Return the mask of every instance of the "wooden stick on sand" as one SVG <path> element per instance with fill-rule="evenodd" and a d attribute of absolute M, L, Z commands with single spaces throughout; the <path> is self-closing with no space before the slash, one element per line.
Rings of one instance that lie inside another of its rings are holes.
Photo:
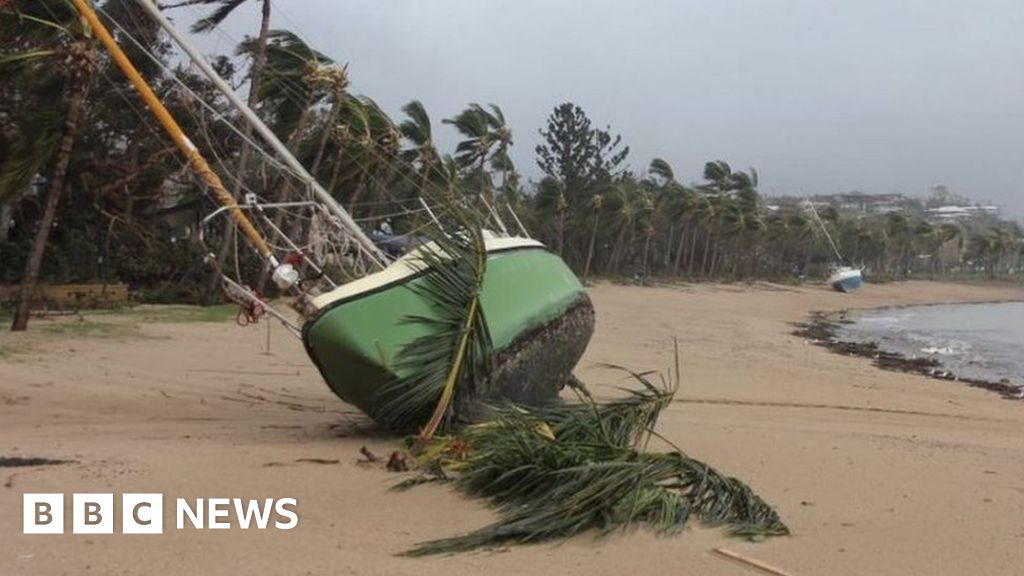
<path fill-rule="evenodd" d="M 723 548 L 716 548 L 712 551 L 722 556 L 736 561 L 775 576 L 794 576 L 790 573 L 755 559 L 749 558 L 727 549 Z"/>

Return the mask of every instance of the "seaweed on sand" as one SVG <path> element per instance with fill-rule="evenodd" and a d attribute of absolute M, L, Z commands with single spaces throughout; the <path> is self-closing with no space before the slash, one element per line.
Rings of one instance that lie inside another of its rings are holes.
<path fill-rule="evenodd" d="M 840 339 L 838 335 L 840 324 L 851 322 L 845 319 L 845 312 L 827 313 L 818 311 L 812 313 L 808 321 L 794 324 L 795 329 L 792 334 L 806 339 L 812 344 L 824 347 L 835 353 L 872 359 L 875 366 L 885 370 L 917 374 L 936 379 L 957 381 L 975 387 L 998 393 L 1005 399 L 1016 400 L 1024 399 L 1024 389 L 1007 381 L 995 382 L 981 379 L 962 376 L 945 369 L 937 359 L 930 357 L 909 357 L 902 354 L 881 349 L 877 342 L 851 342 Z"/>

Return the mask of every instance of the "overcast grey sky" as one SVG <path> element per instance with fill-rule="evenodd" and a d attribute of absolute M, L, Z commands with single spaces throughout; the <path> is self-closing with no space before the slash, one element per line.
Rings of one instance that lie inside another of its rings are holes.
<path fill-rule="evenodd" d="M 629 163 L 641 173 L 653 157 L 670 161 L 682 181 L 698 180 L 704 161 L 723 158 L 736 168 L 757 167 L 764 194 L 811 194 L 856 190 L 924 195 L 936 183 L 979 200 L 1000 203 L 1016 217 L 1024 217 L 1024 63 L 1024 3 L 1019 0 L 801 0 L 611 1 L 599 0 L 278 0 L 272 26 L 291 29 L 339 62 L 349 62 L 354 90 L 372 97 L 397 119 L 401 105 L 414 98 L 424 102 L 445 145 L 456 139 L 441 121 L 471 102 L 494 102 L 504 109 L 515 135 L 514 158 L 523 174 L 537 178 L 533 150 L 546 116 L 560 101 L 578 102 L 598 125 L 610 124 L 632 148 Z M 227 52 L 232 38 L 256 33 L 256 4 L 228 20 L 227 35 L 204 40 L 204 45 Z M 173 13 L 188 21 L 188 8 Z"/>

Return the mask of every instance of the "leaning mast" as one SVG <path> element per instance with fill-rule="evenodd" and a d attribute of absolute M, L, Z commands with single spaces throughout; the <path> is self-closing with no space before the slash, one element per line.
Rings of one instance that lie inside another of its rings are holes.
<path fill-rule="evenodd" d="M 310 189 L 316 197 L 330 212 L 340 220 L 344 227 L 376 265 L 383 268 L 389 260 L 384 254 L 362 230 L 352 217 L 297 159 L 292 154 L 276 135 L 254 112 L 213 68 L 206 59 L 184 35 L 179 32 L 160 10 L 153 0 L 136 0 L 185 53 L 191 61 L 242 115 L 249 124 L 271 147 L 287 165 Z"/>
<path fill-rule="evenodd" d="M 227 190 L 218 176 L 188 137 L 184 133 L 180 126 L 135 67 L 100 20 L 87 0 L 71 0 L 76 8 L 89 25 L 96 37 L 105 47 L 118 67 L 122 70 L 171 139 L 187 159 L 192 170 L 212 191 L 216 200 L 227 209 L 229 215 L 259 254 L 268 261 L 273 270 L 281 265 L 265 240 L 239 206 L 231 193 Z"/>

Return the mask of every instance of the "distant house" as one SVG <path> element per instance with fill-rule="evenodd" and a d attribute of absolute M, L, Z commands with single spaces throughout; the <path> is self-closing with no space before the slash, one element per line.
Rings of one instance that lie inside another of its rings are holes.
<path fill-rule="evenodd" d="M 999 206 L 989 205 L 945 205 L 926 210 L 926 215 L 928 219 L 934 223 L 940 223 L 957 222 L 984 217 L 999 218 L 1001 212 Z"/>
<path fill-rule="evenodd" d="M 180 203 L 158 209 L 153 214 L 157 221 L 169 228 L 171 240 L 188 239 L 196 231 L 201 220 L 203 211 L 206 206 L 200 198 L 178 202 Z"/>
<path fill-rule="evenodd" d="M 880 194 L 870 194 L 857 191 L 847 193 L 811 196 L 810 201 L 817 207 L 832 206 L 840 213 L 853 216 L 875 214 L 885 214 L 905 211 L 913 201 L 900 193 Z"/>

